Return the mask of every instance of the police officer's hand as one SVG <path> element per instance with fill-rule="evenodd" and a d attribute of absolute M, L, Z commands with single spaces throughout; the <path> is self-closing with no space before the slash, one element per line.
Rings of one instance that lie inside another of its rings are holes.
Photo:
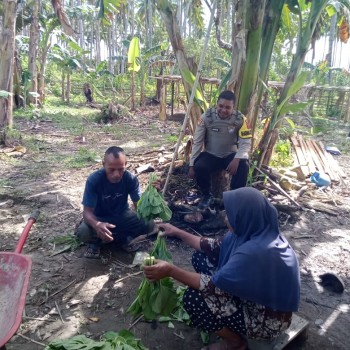
<path fill-rule="evenodd" d="M 194 166 L 190 166 L 189 168 L 188 175 L 189 178 L 194 179 L 196 176 L 194 168 Z"/>
<path fill-rule="evenodd" d="M 103 222 L 97 222 L 94 228 L 97 233 L 97 236 L 102 240 L 106 242 L 110 242 L 114 240 L 112 234 L 112 232 L 108 229 L 113 228 L 117 227 L 116 226 L 112 224 Z"/>
<path fill-rule="evenodd" d="M 240 159 L 236 158 L 234 158 L 229 164 L 227 168 L 226 169 L 227 172 L 232 176 L 236 174 L 237 170 L 239 165 Z"/>

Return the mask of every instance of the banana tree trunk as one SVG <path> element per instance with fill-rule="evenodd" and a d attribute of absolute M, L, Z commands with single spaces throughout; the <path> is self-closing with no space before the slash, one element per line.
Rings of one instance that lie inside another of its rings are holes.
<path fill-rule="evenodd" d="M 6 142 L 6 127 L 12 128 L 13 122 L 13 116 L 12 112 L 13 106 L 13 99 L 11 95 L 13 87 L 13 75 L 15 39 L 15 28 L 16 20 L 17 0 L 3 0 L 3 5 L 2 26 L 0 30 L 0 90 L 7 92 L 9 95 L 5 97 L 0 97 L 0 130 L 3 134 L 3 141 Z"/>
<path fill-rule="evenodd" d="M 268 165 L 271 159 L 272 152 L 267 152 L 268 149 L 274 148 L 277 138 L 271 136 L 276 128 L 278 131 L 284 116 L 280 115 L 277 108 L 286 98 L 292 85 L 298 76 L 303 65 L 307 51 L 310 45 L 315 28 L 321 14 L 328 3 L 328 0 L 315 0 L 312 1 L 306 25 L 304 28 L 299 28 L 299 35 L 296 52 L 293 58 L 289 73 L 274 110 L 272 114 L 270 123 L 266 133 L 262 137 L 261 147 L 258 162 L 258 166 L 262 165 Z M 300 14 L 300 19 L 302 15 Z"/>
<path fill-rule="evenodd" d="M 131 73 L 131 110 L 135 111 L 135 89 L 136 91 L 135 84 L 135 73 L 133 70 Z"/>
<path fill-rule="evenodd" d="M 259 79 L 263 82 L 267 83 L 267 78 L 271 59 L 274 45 L 278 31 L 280 27 L 280 24 L 283 6 L 284 6 L 285 2 L 284 0 L 267 0 L 265 8 L 265 14 L 263 27 L 262 40 L 262 48 L 260 57 L 259 68 Z M 251 122 L 252 132 L 254 136 L 255 132 L 258 116 L 259 107 L 262 99 L 263 93 L 265 90 L 264 86 L 261 82 L 258 86 L 257 98 L 254 113 Z"/>
<path fill-rule="evenodd" d="M 159 12 L 164 23 L 166 27 L 173 50 L 176 56 L 177 61 L 181 76 L 182 76 L 187 99 L 188 100 L 190 99 L 191 91 L 191 87 L 186 81 L 184 77 L 184 70 L 191 71 L 189 63 L 186 54 L 179 27 L 176 19 L 176 15 L 173 11 L 171 4 L 166 0 L 156 0 L 156 4 Z M 191 112 L 190 125 L 191 131 L 193 134 L 196 125 L 201 116 L 202 112 L 201 108 L 197 105 L 195 103 L 192 107 Z"/>
<path fill-rule="evenodd" d="M 249 4 L 248 4 L 247 19 L 248 30 L 246 46 L 246 59 L 244 65 L 241 86 L 238 96 L 238 109 L 244 114 L 250 114 L 252 109 L 255 107 L 255 103 L 254 94 L 256 93 L 259 70 L 260 56 L 262 39 L 264 14 L 265 14 L 265 1 L 257 0 L 250 0 Z"/>

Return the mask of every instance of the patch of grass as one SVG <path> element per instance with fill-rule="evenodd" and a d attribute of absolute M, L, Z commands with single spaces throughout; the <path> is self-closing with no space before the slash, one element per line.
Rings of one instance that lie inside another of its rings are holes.
<path fill-rule="evenodd" d="M 79 241 L 78 237 L 73 234 L 65 234 L 67 235 L 57 236 L 50 240 L 50 242 L 61 245 L 64 245 L 69 248 L 69 250 L 73 251 L 83 244 L 83 243 Z"/>
<path fill-rule="evenodd" d="M 82 147 L 78 151 L 78 153 L 76 153 L 69 157 L 66 157 L 64 161 L 69 168 L 81 168 L 94 164 L 98 161 L 99 157 L 99 155 L 93 150 Z"/>
<path fill-rule="evenodd" d="M 178 140 L 178 135 L 166 135 L 166 141 L 173 143 L 176 143 Z"/>
<path fill-rule="evenodd" d="M 36 166 L 25 169 L 22 173 L 25 176 L 29 179 L 40 179 L 40 180 L 45 176 L 49 175 L 51 173 L 52 169 L 53 168 L 49 167 L 47 163 L 36 163 Z"/>

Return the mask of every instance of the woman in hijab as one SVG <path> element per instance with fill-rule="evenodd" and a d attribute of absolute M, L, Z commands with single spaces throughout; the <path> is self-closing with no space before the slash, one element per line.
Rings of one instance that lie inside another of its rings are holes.
<path fill-rule="evenodd" d="M 224 340 L 203 348 L 209 350 L 242 350 L 247 348 L 246 338 L 265 340 L 270 340 L 278 336 L 290 326 L 293 312 L 298 310 L 300 295 L 300 281 L 298 261 L 295 253 L 287 241 L 279 232 L 277 211 L 258 190 L 247 187 L 223 193 L 229 231 L 225 236 L 218 239 L 197 237 L 170 224 L 159 224 L 160 228 L 164 230 L 165 235 L 179 238 L 196 250 L 192 258 L 192 263 L 196 272 L 187 271 L 169 263 L 158 260 L 156 265 L 145 267 L 145 275 L 151 282 L 166 277 L 171 277 L 188 286 L 183 299 L 184 306 L 189 315 L 194 326 L 208 332 L 215 332 Z"/>

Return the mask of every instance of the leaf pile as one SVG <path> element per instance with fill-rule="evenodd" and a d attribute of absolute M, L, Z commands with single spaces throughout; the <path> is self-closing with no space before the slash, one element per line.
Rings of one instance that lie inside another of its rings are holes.
<path fill-rule="evenodd" d="M 158 178 L 155 174 L 151 173 L 149 177 L 148 185 L 146 189 L 143 193 L 137 205 L 137 213 L 139 217 L 145 219 L 143 220 L 149 221 L 156 218 L 160 218 L 164 221 L 168 221 L 172 218 L 172 213 L 164 199 L 163 195 L 157 191 L 153 184 Z"/>
<path fill-rule="evenodd" d="M 122 330 L 117 333 L 111 331 L 105 333 L 102 337 L 100 341 L 96 341 L 88 338 L 86 336 L 82 335 L 75 336 L 68 339 L 60 340 L 54 340 L 47 345 L 44 350 L 149 350 L 141 342 L 138 338 L 137 340 L 131 331 L 126 330 Z"/>
<path fill-rule="evenodd" d="M 173 280 L 167 277 L 155 282 L 150 282 L 145 278 L 138 289 L 136 298 L 127 311 L 136 317 L 143 313 L 145 320 L 153 320 L 160 316 L 170 316 L 177 304 L 178 299 Z M 169 261 L 171 261 L 172 258 L 166 247 L 165 238 L 158 234 L 158 236 L 152 251 L 151 256 L 145 258 L 145 265 L 154 265 L 154 258 Z"/>

